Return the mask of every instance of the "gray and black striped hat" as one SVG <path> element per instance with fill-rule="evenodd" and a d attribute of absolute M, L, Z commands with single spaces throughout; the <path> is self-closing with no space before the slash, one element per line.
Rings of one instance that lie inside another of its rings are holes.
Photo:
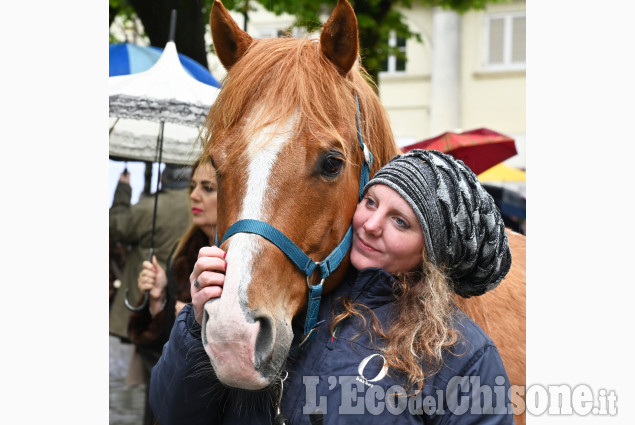
<path fill-rule="evenodd" d="M 383 184 L 398 192 L 413 209 L 422 227 L 427 255 L 432 263 L 445 269 L 453 283 L 453 290 L 463 298 L 480 295 L 496 287 L 508 272 L 511 265 L 511 255 L 502 217 L 491 195 L 482 187 L 475 174 L 461 161 L 438 151 L 416 149 L 395 157 L 379 170 L 364 188 L 364 193 L 372 185 Z"/>

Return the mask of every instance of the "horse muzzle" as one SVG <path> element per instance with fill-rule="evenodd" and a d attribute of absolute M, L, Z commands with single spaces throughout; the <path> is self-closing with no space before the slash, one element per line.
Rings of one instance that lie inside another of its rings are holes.
<path fill-rule="evenodd" d="M 240 309 L 227 309 L 220 299 L 214 299 L 205 304 L 202 332 L 203 343 L 217 377 L 224 384 L 231 387 L 249 390 L 258 390 L 270 385 L 283 368 L 293 336 L 290 323 L 283 319 L 277 319 L 267 312 L 256 312 Z"/>

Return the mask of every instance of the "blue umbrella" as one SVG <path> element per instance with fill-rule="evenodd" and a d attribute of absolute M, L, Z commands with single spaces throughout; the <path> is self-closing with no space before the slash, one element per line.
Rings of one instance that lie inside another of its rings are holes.
<path fill-rule="evenodd" d="M 129 43 L 109 44 L 109 77 L 132 74 L 145 71 L 151 68 L 157 61 L 163 52 L 162 48 L 151 46 L 144 47 Z M 205 67 L 184 54 L 178 53 L 179 60 L 189 75 L 201 82 L 215 87 L 220 88 L 220 84 Z"/>

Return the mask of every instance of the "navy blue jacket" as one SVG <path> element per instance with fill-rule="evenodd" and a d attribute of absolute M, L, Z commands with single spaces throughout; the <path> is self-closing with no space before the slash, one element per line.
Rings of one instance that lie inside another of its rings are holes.
<path fill-rule="evenodd" d="M 389 423 L 472 424 L 514 424 L 508 395 L 510 384 L 499 354 L 492 341 L 479 326 L 459 310 L 455 316 L 455 325 L 462 336 L 452 350 L 444 355 L 444 364 L 441 370 L 427 379 L 424 390 L 415 396 L 403 397 L 408 380 L 391 369 L 385 373 L 383 357 L 379 348 L 383 342 L 375 338 L 373 342 L 358 318 L 350 318 L 340 323 L 333 338 L 330 334 L 329 325 L 336 299 L 344 295 L 372 309 L 382 324 L 389 323 L 394 308 L 391 276 L 382 270 L 370 268 L 352 274 L 333 292 L 325 296 L 320 307 L 319 320 L 325 320 L 313 341 L 305 348 L 290 355 L 286 365 L 288 377 L 284 384 L 282 411 L 292 424 L 310 424 L 311 413 L 322 412 L 324 424 L 384 424 Z M 277 398 L 277 389 L 247 392 L 229 389 L 216 380 L 209 360 L 202 346 L 201 329 L 194 319 L 193 309 L 190 303 L 180 312 L 159 361 L 151 373 L 150 404 L 161 425 L 182 424 L 271 424 L 274 416 L 274 402 Z M 302 335 L 302 324 L 298 322 L 296 339 Z"/>

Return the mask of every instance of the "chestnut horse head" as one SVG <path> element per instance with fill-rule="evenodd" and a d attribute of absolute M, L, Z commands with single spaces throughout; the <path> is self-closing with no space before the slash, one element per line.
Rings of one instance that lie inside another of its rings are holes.
<path fill-rule="evenodd" d="M 360 138 L 374 156 L 370 176 L 400 151 L 394 141 L 386 112 L 358 64 L 358 41 L 357 22 L 352 8 L 345 0 L 341 0 L 324 26 L 319 40 L 283 38 L 256 40 L 239 29 L 219 0 L 213 4 L 210 20 L 215 52 L 228 72 L 219 95 L 208 116 L 206 151 L 218 172 L 218 238 L 222 237 L 235 222 L 263 223 L 281 234 L 314 262 L 326 259 L 344 238 L 349 228 L 358 201 L 364 156 Z M 226 385 L 247 390 L 267 387 L 280 373 L 292 343 L 292 318 L 306 313 L 309 288 L 322 280 L 318 269 L 309 278 L 280 246 L 257 232 L 237 231 L 222 243 L 228 265 L 222 296 L 206 303 L 203 321 L 203 342 L 217 376 Z M 320 288 L 326 293 L 336 287 L 343 278 L 349 263 L 347 254 L 338 268 L 330 273 Z"/>

